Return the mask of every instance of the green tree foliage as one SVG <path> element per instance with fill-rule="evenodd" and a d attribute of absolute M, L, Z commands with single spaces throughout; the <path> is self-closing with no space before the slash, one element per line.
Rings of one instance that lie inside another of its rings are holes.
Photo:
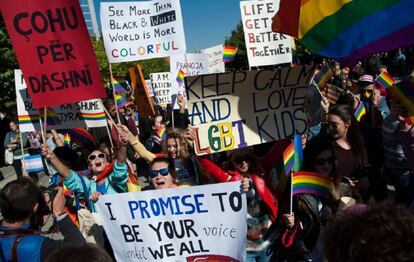
<path fill-rule="evenodd" d="M 235 69 L 238 70 L 247 70 L 248 68 L 248 63 L 246 47 L 242 22 L 240 20 L 240 22 L 236 27 L 233 31 L 232 29 L 231 35 L 225 39 L 225 45 L 234 46 L 238 47 L 237 55 L 236 56 L 234 61 L 229 63 L 226 63 L 226 68 L 229 70 Z"/>
<path fill-rule="evenodd" d="M 0 16 L 0 81 L 1 85 L 0 92 L 0 108 L 2 111 L 6 107 L 10 107 L 16 103 L 15 93 L 14 76 L 14 70 L 19 68 L 10 39 L 9 39 L 4 22 L 2 16 Z"/>

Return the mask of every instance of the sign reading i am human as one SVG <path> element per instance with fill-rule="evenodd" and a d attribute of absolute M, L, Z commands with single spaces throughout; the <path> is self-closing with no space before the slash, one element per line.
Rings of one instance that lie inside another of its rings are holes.
<path fill-rule="evenodd" d="M 93 100 L 82 101 L 77 103 L 67 104 L 47 108 L 47 129 L 63 129 L 83 127 L 103 127 L 107 125 L 106 117 L 101 103 L 98 99 L 91 99 Z M 43 120 L 43 116 L 33 105 L 24 79 L 21 70 L 14 70 L 15 78 L 16 98 L 19 128 L 23 132 L 40 131 L 40 124 L 39 117 Z"/>
<path fill-rule="evenodd" d="M 153 91 L 154 95 L 154 99 L 157 105 L 164 106 L 171 104 L 171 73 L 169 72 L 163 72 L 159 73 L 151 73 L 150 76 L 151 84 Z"/>
<path fill-rule="evenodd" d="M 117 261 L 161 261 L 165 262 L 188 261 L 245 261 L 245 246 L 247 231 L 246 215 L 247 211 L 247 203 L 245 194 L 241 189 L 240 181 L 200 186 L 185 187 L 174 189 L 152 190 L 136 193 L 112 194 L 102 195 L 97 203 L 97 209 L 106 233 L 113 249 Z"/>
<path fill-rule="evenodd" d="M 240 3 L 241 13 L 249 65 L 249 67 L 270 65 L 286 63 L 291 63 L 292 61 L 291 45 L 292 41 L 290 36 L 272 32 L 271 28 L 272 18 L 278 10 L 280 0 L 262 0 L 258 1 L 241 1 Z"/>
<path fill-rule="evenodd" d="M 181 9 L 179 0 L 161 0 L 157 1 L 142 1 L 120 2 L 101 2 L 100 11 L 102 30 L 106 53 L 110 63 L 134 61 L 155 58 L 164 57 L 176 54 L 183 54 L 186 50 L 186 46 L 182 18 Z"/>
<path fill-rule="evenodd" d="M 46 107 L 77 102 L 90 99 L 106 97 L 106 95 L 93 48 L 85 24 L 78 0 L 45 1 L 41 0 L 21 0 L 17 1 L 0 1 L 0 6 L 15 53 L 20 67 L 23 72 L 34 107 L 38 109 Z"/>
<path fill-rule="evenodd" d="M 185 82 L 188 101 L 189 120 L 195 131 L 195 151 L 197 155 L 209 154 L 217 152 L 240 148 L 277 140 L 297 134 L 304 134 L 307 129 L 306 115 L 303 106 L 305 99 L 307 88 L 313 76 L 313 66 L 299 66 L 274 69 L 251 71 L 238 71 L 226 73 L 204 75 L 185 78 Z"/>
<path fill-rule="evenodd" d="M 225 64 L 223 60 L 224 49 L 223 45 L 217 45 L 212 47 L 204 49 L 201 49 L 201 53 L 206 54 L 208 58 L 208 61 L 209 73 L 220 73 L 225 72 Z"/>

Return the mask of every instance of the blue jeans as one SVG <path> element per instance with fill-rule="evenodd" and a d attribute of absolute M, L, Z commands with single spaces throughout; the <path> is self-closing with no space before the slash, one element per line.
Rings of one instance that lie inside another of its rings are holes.
<path fill-rule="evenodd" d="M 272 250 L 270 247 L 260 251 L 248 251 L 247 254 L 246 258 L 246 262 L 265 262 L 270 261 L 270 258 L 272 254 Z"/>

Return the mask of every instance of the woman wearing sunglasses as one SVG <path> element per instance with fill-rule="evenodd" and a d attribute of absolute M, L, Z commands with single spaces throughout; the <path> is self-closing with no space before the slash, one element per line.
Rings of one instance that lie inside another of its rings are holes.
<path fill-rule="evenodd" d="M 175 171 L 174 164 L 171 159 L 161 156 L 163 157 L 157 157 L 151 162 L 150 167 L 150 175 L 151 183 L 154 189 L 166 189 L 177 188 L 178 186 L 175 180 Z"/>
<path fill-rule="evenodd" d="M 246 247 L 247 253 L 247 261 L 269 261 L 271 254 L 271 250 L 267 245 L 263 245 L 265 234 L 270 226 L 277 216 L 277 201 L 274 197 L 264 181 L 264 174 L 262 170 L 258 165 L 253 153 L 246 149 L 240 149 L 230 152 L 228 167 L 223 169 L 219 167 L 212 161 L 205 157 L 199 158 L 198 161 L 203 169 L 204 175 L 208 176 L 214 180 L 214 182 L 242 181 L 242 186 L 247 195 L 248 207 L 248 211 L 247 222 L 248 226 Z"/>
<path fill-rule="evenodd" d="M 280 261 L 284 261 L 286 259 L 290 261 L 323 261 L 323 244 L 320 238 L 321 232 L 326 226 L 327 222 L 342 196 L 351 196 L 351 191 L 350 186 L 347 181 L 342 179 L 336 168 L 336 161 L 335 154 L 329 139 L 325 138 L 314 138 L 308 142 L 304 150 L 304 156 L 303 160 L 302 171 L 316 172 L 322 175 L 331 177 L 333 181 L 329 199 L 325 199 L 313 194 L 299 194 L 294 196 L 293 201 L 293 214 L 284 214 L 284 220 L 289 221 L 287 227 L 298 229 L 293 231 L 293 246 L 289 249 L 282 248 L 282 252 L 276 252 Z"/>
<path fill-rule="evenodd" d="M 46 157 L 53 166 L 64 179 L 64 184 L 69 190 L 73 191 L 79 195 L 96 202 L 100 195 L 117 193 L 120 192 L 125 192 L 127 180 L 128 180 L 128 168 L 126 162 L 126 144 L 123 142 L 118 149 L 116 156 L 116 160 L 113 162 L 109 162 L 106 155 L 102 151 L 95 149 L 90 151 L 87 155 L 87 161 L 89 172 L 89 176 L 87 177 L 78 175 L 75 171 L 71 170 L 61 162 L 53 152 L 46 145 L 42 145 L 42 155 Z M 90 208 L 94 211 L 94 207 Z"/>

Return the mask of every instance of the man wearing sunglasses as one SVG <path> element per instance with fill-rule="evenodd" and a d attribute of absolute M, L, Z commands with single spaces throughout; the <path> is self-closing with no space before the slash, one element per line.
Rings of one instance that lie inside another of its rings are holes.
<path fill-rule="evenodd" d="M 175 169 L 172 160 L 166 157 L 157 157 L 151 162 L 150 167 L 150 177 L 152 185 L 155 189 L 164 189 L 177 188 L 178 186 L 175 181 Z"/>

